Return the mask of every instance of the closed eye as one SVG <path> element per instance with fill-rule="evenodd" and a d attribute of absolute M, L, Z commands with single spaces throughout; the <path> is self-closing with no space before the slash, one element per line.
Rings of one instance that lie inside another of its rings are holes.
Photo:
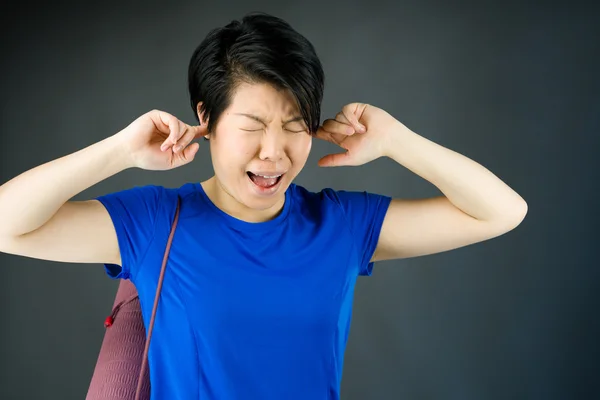
<path fill-rule="evenodd" d="M 297 131 L 286 129 L 286 131 L 293 133 L 301 133 L 306 132 L 306 129 L 299 130 Z M 264 130 L 262 129 L 255 129 L 253 130 L 240 128 L 240 130 L 242 130 L 248 132 L 256 132 Z"/>

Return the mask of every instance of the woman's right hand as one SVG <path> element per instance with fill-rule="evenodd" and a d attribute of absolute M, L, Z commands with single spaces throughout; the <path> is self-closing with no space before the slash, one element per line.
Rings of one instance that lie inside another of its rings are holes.
<path fill-rule="evenodd" d="M 168 113 L 155 110 L 142 115 L 121 131 L 107 138 L 66 156 L 48 162 L 23 173 L 0 186 L 0 252 L 48 260 L 70 262 L 122 264 L 117 234 L 110 216 L 98 199 L 83 201 L 69 200 L 79 193 L 95 184 L 128 168 L 135 167 L 151 170 L 169 170 L 191 162 L 198 150 L 199 144 L 191 141 L 207 134 L 205 127 L 187 125 Z M 32 195 L 33 188 L 45 195 L 41 196 Z"/>
<path fill-rule="evenodd" d="M 138 118 L 117 134 L 122 139 L 134 167 L 149 170 L 166 170 L 173 169 L 191 162 L 199 148 L 199 143 L 193 141 L 207 134 L 206 126 L 191 126 L 186 124 L 167 112 L 156 110 L 152 110 Z"/>

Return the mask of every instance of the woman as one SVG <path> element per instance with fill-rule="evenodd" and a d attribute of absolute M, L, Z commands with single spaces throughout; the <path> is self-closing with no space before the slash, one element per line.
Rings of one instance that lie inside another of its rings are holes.
<path fill-rule="evenodd" d="M 164 281 L 149 355 L 152 396 L 157 399 L 338 399 L 346 341 L 350 324 L 354 285 L 358 275 L 370 275 L 375 261 L 412 257 L 454 249 L 502 235 L 518 226 L 527 212 L 526 202 L 506 184 L 476 162 L 417 135 L 382 109 L 361 102 L 346 105 L 332 118 L 319 123 L 324 81 L 322 66 L 311 44 L 282 20 L 263 14 L 253 14 L 209 33 L 192 56 L 189 66 L 190 103 L 200 124 L 191 127 L 164 111 L 149 111 L 117 133 L 82 150 L 31 169 L 0 186 L 0 251 L 54 261 L 105 264 L 110 277 L 131 280 L 138 290 L 145 324 L 149 320 L 163 252 L 178 199 L 181 203 L 181 212 Z M 319 161 L 321 167 L 361 165 L 385 155 L 437 186 L 445 196 L 418 200 L 391 199 L 383 195 L 325 189 L 316 194 L 292 183 L 306 163 L 314 137 L 338 144 L 345 152 L 326 156 Z M 202 137 L 208 140 L 214 169 L 214 177 L 175 188 L 152 186 L 137 187 L 86 201 L 69 200 L 81 191 L 128 168 L 168 171 L 193 161 Z"/>

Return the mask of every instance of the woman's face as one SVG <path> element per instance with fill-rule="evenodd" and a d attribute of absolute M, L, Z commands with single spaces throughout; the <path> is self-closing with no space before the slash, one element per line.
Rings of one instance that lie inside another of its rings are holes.
<path fill-rule="evenodd" d="M 221 115 L 215 129 L 215 133 L 210 135 L 210 149 L 215 176 L 208 188 L 207 195 L 223 210 L 238 218 L 252 222 L 263 221 L 274 217 L 282 209 L 285 199 L 285 192 L 292 181 L 304 167 L 311 148 L 312 138 L 300 114 L 293 97 L 289 92 L 276 89 L 268 84 L 252 84 L 242 83 L 238 87 L 230 105 Z"/>

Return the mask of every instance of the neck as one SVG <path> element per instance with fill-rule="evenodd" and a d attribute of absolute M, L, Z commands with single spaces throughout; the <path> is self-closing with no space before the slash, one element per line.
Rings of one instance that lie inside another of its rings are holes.
<path fill-rule="evenodd" d="M 246 222 L 256 223 L 270 221 L 280 214 L 283 208 L 285 200 L 285 196 L 279 200 L 272 206 L 266 209 L 254 209 L 247 206 L 238 200 L 231 194 L 227 190 L 219 181 L 215 175 L 201 184 L 206 194 L 216 207 L 231 216 Z"/>

